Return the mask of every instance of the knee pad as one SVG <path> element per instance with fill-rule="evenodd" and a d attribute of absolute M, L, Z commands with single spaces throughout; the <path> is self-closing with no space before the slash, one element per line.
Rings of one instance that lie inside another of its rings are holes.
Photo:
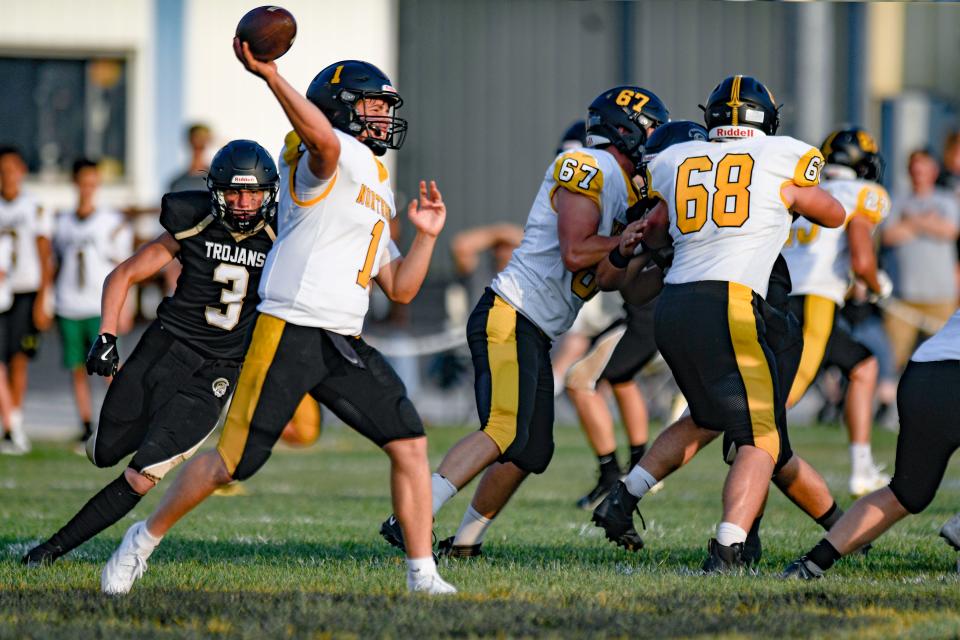
<path fill-rule="evenodd" d="M 915 515 L 920 513 L 926 509 L 935 497 L 936 489 L 928 490 L 922 487 L 901 487 L 895 475 L 889 486 L 895 497 L 909 513 Z"/>
<path fill-rule="evenodd" d="M 516 458 L 512 458 L 508 460 L 524 471 L 534 474 L 542 474 L 548 467 L 552 459 L 554 453 L 555 447 L 552 441 L 549 446 L 543 447 L 538 451 L 526 452 Z"/>

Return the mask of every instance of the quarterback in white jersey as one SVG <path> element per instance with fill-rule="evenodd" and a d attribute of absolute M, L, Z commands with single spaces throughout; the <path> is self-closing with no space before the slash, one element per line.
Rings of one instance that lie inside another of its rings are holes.
<path fill-rule="evenodd" d="M 870 443 L 873 414 L 873 400 L 878 378 L 878 364 L 869 348 L 853 336 L 845 324 L 838 322 L 837 314 L 852 283 L 851 275 L 864 282 L 875 299 L 888 296 L 892 288 L 889 278 L 877 269 L 873 232 L 890 211 L 890 197 L 878 182 L 882 176 L 883 162 L 874 139 L 862 128 L 846 128 L 831 133 L 820 147 L 826 161 L 823 187 L 843 205 L 846 215 L 844 224 L 837 228 L 824 228 L 804 218 L 795 221 L 782 252 L 788 264 L 792 282 L 790 309 L 802 323 L 804 340 L 799 368 L 787 398 L 788 408 L 799 401 L 824 366 L 837 366 L 849 380 L 843 409 L 850 441 L 851 471 L 849 490 L 852 495 L 859 496 L 886 485 L 890 478 L 879 471 L 873 460 Z"/>
<path fill-rule="evenodd" d="M 282 107 L 294 130 L 286 136 L 279 172 L 278 236 L 266 261 L 260 287 L 260 310 L 217 450 L 196 457 L 185 466 L 160 508 L 145 522 L 133 526 L 103 572 L 102 589 L 116 594 L 128 591 L 142 571 L 136 571 L 171 526 L 221 485 L 253 475 L 266 462 L 277 439 L 307 393 L 327 406 L 345 422 L 382 448 L 390 458 L 394 506 L 408 548 L 407 589 L 436 595 L 457 591 L 439 576 L 431 551 L 430 479 L 424 427 L 399 378 L 383 357 L 359 337 L 373 279 L 392 301 L 407 303 L 416 295 L 424 279 L 446 211 L 436 184 L 420 182 L 419 199 L 412 200 L 406 214 L 418 233 L 406 258 L 389 241 L 388 225 L 396 209 L 388 172 L 378 157 L 402 145 L 407 123 L 394 114 L 403 102 L 386 75 L 370 63 L 347 59 L 324 68 L 313 80 L 304 97 L 277 72 L 276 63 L 255 60 L 247 43 L 234 39 L 235 52 L 248 71 L 264 80 Z"/>
<path fill-rule="evenodd" d="M 569 329 L 584 301 L 597 292 L 596 268 L 620 247 L 615 225 L 625 219 L 626 209 L 637 202 L 640 195 L 632 180 L 639 168 L 648 131 L 668 115 L 660 100 L 651 91 L 633 86 L 618 86 L 602 93 L 589 105 L 586 129 L 586 147 L 561 152 L 548 167 L 528 217 L 522 241 L 504 271 L 495 277 L 468 320 L 467 335 L 475 370 L 475 392 L 481 429 L 458 442 L 445 456 L 433 478 L 433 509 L 435 514 L 457 491 L 486 469 L 475 496 L 456 535 L 441 542 L 440 554 L 455 556 L 477 555 L 489 524 L 528 475 L 545 471 L 553 455 L 554 382 L 550 358 L 551 341 Z M 384 537 L 396 544 L 396 537 L 390 535 L 389 520 L 382 527 Z"/>
<path fill-rule="evenodd" d="M 784 391 L 779 381 L 775 352 L 767 338 L 765 320 L 771 313 L 766 301 L 771 271 L 789 231 L 793 210 L 831 228 L 843 223 L 842 206 L 817 186 L 824 160 L 818 149 L 791 138 L 774 136 L 779 124 L 778 109 L 771 93 L 755 78 L 735 75 L 717 85 L 704 107 L 710 142 L 692 141 L 673 145 L 657 155 L 648 168 L 647 189 L 663 201 L 650 214 L 668 219 L 668 226 L 643 232 L 645 244 L 656 247 L 672 242 L 675 255 L 657 304 L 655 323 L 656 342 L 688 403 L 693 421 L 706 438 L 723 431 L 725 455 L 732 465 L 724 491 L 724 517 L 708 547 L 704 571 L 722 571 L 744 564 L 743 544 L 765 500 L 769 479 L 791 456 L 785 421 Z"/>
<path fill-rule="evenodd" d="M 950 458 L 960 446 L 960 431 L 957 427 L 957 417 L 960 413 L 960 395 L 956 392 L 960 385 L 960 311 L 957 311 L 939 332 L 921 345 L 913 355 L 899 382 L 897 396 L 900 424 L 896 452 L 895 472 L 889 484 L 859 499 L 820 542 L 786 568 L 784 578 L 818 579 L 841 557 L 871 542 L 908 515 L 922 512 L 933 500 L 943 480 Z M 956 516 L 942 527 L 940 534 L 954 548 L 960 550 L 960 516 Z"/>

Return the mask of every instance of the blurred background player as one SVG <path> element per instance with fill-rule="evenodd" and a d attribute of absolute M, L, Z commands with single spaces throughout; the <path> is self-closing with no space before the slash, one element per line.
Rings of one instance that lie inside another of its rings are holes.
<path fill-rule="evenodd" d="M 897 267 L 894 292 L 903 311 L 891 309 L 886 315 L 885 323 L 897 368 L 902 369 L 920 337 L 926 337 L 943 326 L 957 307 L 957 240 L 960 233 L 960 207 L 953 193 L 936 186 L 940 166 L 928 150 L 916 150 L 910 154 L 908 164 L 911 194 L 894 198 L 892 210 L 881 232 L 883 243 L 892 248 Z M 934 329 L 922 331 L 919 327 L 929 322 L 917 322 L 917 319 L 931 321 Z"/>
<path fill-rule="evenodd" d="M 402 146 L 408 123 L 395 114 L 403 101 L 386 75 L 370 63 L 348 59 L 327 66 L 313 79 L 304 97 L 280 75 L 275 63 L 255 60 L 247 43 L 234 38 L 234 52 L 247 71 L 263 80 L 294 128 L 286 137 L 280 165 L 279 235 L 267 261 L 260 288 L 262 302 L 218 447 L 188 461 L 150 518 L 132 525 L 102 571 L 101 588 L 105 593 L 126 594 L 143 574 L 147 560 L 168 530 L 220 486 L 252 476 L 266 463 L 279 436 L 307 392 L 332 409 L 341 419 L 384 451 L 391 461 L 390 484 L 395 510 L 407 540 L 407 590 L 435 595 L 457 592 L 439 576 L 431 549 L 430 480 L 424 427 L 399 378 L 381 354 L 359 337 L 370 302 L 370 286 L 373 279 L 392 301 L 408 304 L 420 290 L 447 212 L 436 184 L 420 181 L 419 198 L 410 201 L 406 213 L 418 232 L 405 258 L 385 231 L 396 210 L 388 171 L 378 157 Z"/>
<path fill-rule="evenodd" d="M 274 221 L 279 180 L 276 165 L 267 151 L 253 141 L 236 140 L 223 147 L 214 159 L 205 190 L 168 193 L 161 202 L 160 225 L 166 230 L 111 272 L 104 283 L 99 334 L 86 356 L 87 373 L 115 377 L 107 392 L 95 432 L 86 444 L 89 461 L 101 468 L 111 467 L 131 454 L 135 454 L 124 471 L 86 503 L 70 521 L 46 541 L 32 548 L 21 561 L 31 566 L 49 564 L 121 519 L 172 469 L 193 454 L 216 427 L 221 412 L 233 392 L 259 299 L 257 291 L 265 260 L 276 236 Z M 150 325 L 121 369 L 116 337 L 129 288 L 152 276 L 175 258 L 183 264 L 175 293 L 160 304 L 155 321 Z"/>
<path fill-rule="evenodd" d="M 92 433 L 92 404 L 90 387 L 84 366 L 88 348 L 100 335 L 102 289 L 104 280 L 116 266 L 131 254 L 133 241 L 132 230 L 118 211 L 96 205 L 97 191 L 100 185 L 100 176 L 97 163 L 82 157 L 74 162 L 72 175 L 77 194 L 77 205 L 73 211 L 63 211 L 57 216 L 53 239 L 53 245 L 58 265 L 55 286 L 55 309 L 62 345 L 64 367 L 71 372 L 74 397 L 82 426 L 78 452 L 83 450 L 82 445 Z M 127 333 L 131 319 L 127 314 L 122 313 L 118 332 Z"/>
<path fill-rule="evenodd" d="M 587 148 L 563 152 L 549 165 L 529 214 L 522 244 L 479 301 L 468 322 L 467 333 L 475 369 L 475 394 L 482 429 L 461 439 L 447 453 L 432 478 L 434 514 L 475 476 L 485 472 L 456 534 L 440 543 L 440 554 L 460 557 L 477 556 L 489 526 L 527 476 L 545 472 L 553 455 L 554 398 L 550 343 L 569 329 L 582 305 L 597 292 L 596 268 L 621 242 L 611 235 L 615 219 L 623 220 L 627 209 L 638 201 L 640 194 L 630 178 L 639 170 L 649 120 L 639 108 L 659 99 L 647 89 L 620 85 L 601 94 L 588 107 Z M 406 543 L 392 516 L 381 527 L 381 534 L 389 543 L 402 548 Z"/>
<path fill-rule="evenodd" d="M 889 213 L 890 197 L 882 186 L 883 160 L 872 137 L 861 128 L 846 128 L 832 132 L 820 147 L 826 163 L 821 188 L 834 196 L 844 207 L 846 214 L 844 225 L 838 228 L 825 228 L 803 217 L 795 219 L 782 253 L 787 261 L 792 283 L 790 309 L 803 325 L 804 342 L 800 365 L 787 399 L 788 408 L 798 403 L 821 369 L 836 365 L 848 379 L 844 412 L 850 443 L 851 471 L 848 490 L 857 497 L 886 485 L 890 478 L 879 471 L 873 460 L 870 442 L 873 417 L 873 404 L 879 369 L 877 360 L 866 345 L 854 338 L 849 327 L 839 314 L 852 283 L 850 274 L 866 284 L 874 301 L 888 297 L 893 289 L 890 279 L 878 270 L 874 244 L 874 231 Z"/>
<path fill-rule="evenodd" d="M 8 449 L 22 452 L 30 448 L 24 431 L 22 408 L 26 393 L 28 376 L 28 361 L 37 354 L 39 334 L 49 328 L 51 319 L 47 309 L 47 297 L 50 291 L 52 279 L 51 231 L 49 218 L 37 199 L 20 188 L 28 169 L 20 152 L 16 147 L 0 147 L 0 233 L 11 237 L 12 250 L 6 284 L 13 292 L 12 306 L 0 317 L 5 326 L 5 343 L 0 345 L 7 368 L 12 401 L 11 420 L 9 432 L 14 446 Z"/>

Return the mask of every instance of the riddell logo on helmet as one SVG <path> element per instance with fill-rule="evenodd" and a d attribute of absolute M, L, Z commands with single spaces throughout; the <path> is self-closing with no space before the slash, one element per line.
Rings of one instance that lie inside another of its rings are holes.
<path fill-rule="evenodd" d="M 250 184 L 254 185 L 258 184 L 258 180 L 255 176 L 247 175 L 234 175 L 231 180 L 231 184 Z"/>
<path fill-rule="evenodd" d="M 758 130 L 750 127 L 716 127 L 710 132 L 714 137 L 743 138 L 754 137 L 759 133 Z"/>

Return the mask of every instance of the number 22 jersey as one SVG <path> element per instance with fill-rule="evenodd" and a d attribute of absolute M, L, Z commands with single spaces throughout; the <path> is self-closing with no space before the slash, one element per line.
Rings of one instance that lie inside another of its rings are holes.
<path fill-rule="evenodd" d="M 275 235 L 273 227 L 267 225 L 251 235 L 239 236 L 228 229 L 213 215 L 210 194 L 206 191 L 186 191 L 166 194 L 162 199 L 160 223 L 181 245 L 178 257 L 183 267 L 174 294 L 161 302 L 156 313 L 163 328 L 206 358 L 238 362 L 243 360 L 248 337 L 248 330 L 255 316 L 259 298 L 257 291 L 263 269 Z"/>
<path fill-rule="evenodd" d="M 700 281 L 723 281 L 743 284 L 765 299 L 773 265 L 789 233 L 792 217 L 781 195 L 781 188 L 790 183 L 805 187 L 818 185 L 824 161 L 819 150 L 796 139 L 784 136 L 765 137 L 757 130 L 757 137 L 715 142 L 688 142 L 674 145 L 657 155 L 648 168 L 648 183 L 651 193 L 668 203 L 670 229 L 675 251 L 673 263 L 664 280 L 668 285 Z"/>
<path fill-rule="evenodd" d="M 567 270 L 562 260 L 558 230 L 558 216 L 551 199 L 560 187 L 595 201 L 600 213 L 597 235 L 614 236 L 615 223 L 624 224 L 626 217 L 626 210 L 638 201 L 638 193 L 632 182 L 611 154 L 601 149 L 582 148 L 561 153 L 547 170 L 528 217 L 521 245 L 514 252 L 506 268 L 493 279 L 492 290 L 554 340 L 570 328 L 585 300 L 592 298 L 597 291 L 594 268 L 586 269 L 573 273 Z"/>

